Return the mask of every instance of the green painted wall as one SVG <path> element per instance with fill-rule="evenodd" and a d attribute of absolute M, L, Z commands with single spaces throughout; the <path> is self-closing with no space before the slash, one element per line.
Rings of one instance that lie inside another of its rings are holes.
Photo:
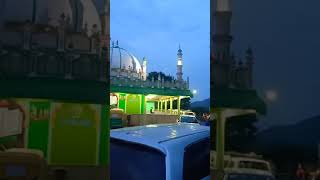
<path fill-rule="evenodd" d="M 49 121 L 40 121 L 38 122 L 30 122 L 29 126 L 28 135 L 28 148 L 33 149 L 38 149 L 42 151 L 44 153 L 45 157 L 47 157 L 48 143 L 48 135 L 49 125 Z"/>
<path fill-rule="evenodd" d="M 63 165 L 94 165 L 98 164 L 98 153 L 99 145 L 98 139 L 100 127 L 100 113 L 98 105 L 81 104 L 61 103 L 55 103 L 55 107 L 53 109 L 54 117 L 52 117 L 51 126 L 51 143 L 50 156 L 49 160 L 50 164 Z"/>
<path fill-rule="evenodd" d="M 50 111 L 50 102 L 48 101 L 30 101 L 29 106 L 29 120 L 28 139 L 28 143 L 27 147 L 31 149 L 38 149 L 42 151 L 44 154 L 47 158 L 48 142 L 49 134 L 48 129 L 49 131 Z"/>
<path fill-rule="evenodd" d="M 53 160 L 61 165 L 95 165 L 98 163 L 102 165 L 109 164 L 109 133 L 110 129 L 109 124 L 109 107 L 105 107 L 105 111 L 96 111 L 99 116 L 97 122 L 97 128 L 88 128 L 80 127 L 70 128 L 65 127 L 60 123 L 60 127 L 51 127 L 52 119 L 48 120 L 42 119 L 25 120 L 28 122 L 25 136 L 27 139 L 26 148 L 33 148 L 42 150 L 48 159 L 52 155 Z M 95 106 L 100 107 L 104 104 L 109 104 L 106 92 L 109 88 L 109 84 L 102 82 L 75 80 L 58 80 L 54 78 L 34 78 L 30 79 L 20 79 L 0 80 L 2 87 L 0 94 L 0 99 L 18 100 L 21 104 L 28 115 L 30 102 L 38 102 L 49 101 L 51 110 L 56 101 L 68 103 L 83 104 L 83 103 L 92 104 L 96 104 Z M 0 143 L 13 142 L 19 141 L 16 136 L 0 138 Z M 67 111 L 69 117 L 73 115 L 72 111 Z M 68 148 L 75 149 L 69 152 Z M 54 150 L 58 153 L 51 154 Z M 58 113 L 52 112 L 53 116 Z M 56 119 L 58 117 L 49 117 Z M 94 149 L 95 153 L 91 153 Z M 64 117 L 59 115 L 57 116 Z"/>
<path fill-rule="evenodd" d="M 141 107 L 140 112 L 141 114 L 145 114 L 146 113 L 145 109 L 146 111 L 146 99 L 145 95 L 141 95 Z"/>
<path fill-rule="evenodd" d="M 119 108 L 125 110 L 126 106 L 126 95 L 128 94 L 123 93 L 119 93 L 119 98 L 118 96 L 119 100 Z"/>
<path fill-rule="evenodd" d="M 126 109 L 126 113 L 129 114 L 140 114 L 141 112 L 141 96 L 136 94 L 129 94 L 128 96 L 127 94 Z"/>
<path fill-rule="evenodd" d="M 110 158 L 109 153 L 110 143 L 109 139 L 110 135 L 109 130 L 110 129 L 109 116 L 110 111 L 109 110 L 109 106 L 105 105 L 107 106 L 102 106 L 101 114 L 101 118 L 100 137 L 100 141 L 99 160 L 99 164 L 102 165 L 108 165 L 109 159 Z M 106 131 L 107 130 L 109 131 Z"/>
<path fill-rule="evenodd" d="M 148 101 L 146 105 L 146 112 L 149 113 L 150 113 L 150 109 L 153 108 L 153 111 L 157 109 L 155 109 L 156 107 L 155 106 L 155 102 L 151 101 Z"/>

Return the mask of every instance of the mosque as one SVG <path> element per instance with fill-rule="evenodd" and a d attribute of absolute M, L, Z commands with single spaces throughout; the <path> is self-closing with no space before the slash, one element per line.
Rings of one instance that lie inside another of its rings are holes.
<path fill-rule="evenodd" d="M 126 114 L 148 114 L 154 111 L 154 113 L 169 114 L 180 114 L 181 106 L 181 100 L 185 98 L 191 98 L 192 94 L 189 89 L 189 78 L 186 80 L 183 79 L 183 55 L 180 46 L 178 50 L 176 64 L 176 78 L 174 78 L 170 81 L 166 81 L 159 73 L 157 77 L 148 77 L 148 73 L 147 69 L 148 61 L 145 57 L 141 61 L 125 49 L 119 46 L 118 41 L 112 43 L 110 50 L 110 82 L 111 90 L 110 99 L 111 107 L 119 108 L 124 110 Z"/>
<path fill-rule="evenodd" d="M 211 54 L 212 64 L 212 81 L 218 86 L 222 86 L 231 88 L 252 89 L 253 87 L 253 50 L 249 47 L 245 53 L 245 57 L 236 56 L 232 51 L 231 46 L 232 46 L 233 36 L 229 33 L 231 32 L 231 28 L 232 12 L 230 2 L 229 0 L 218 0 L 212 10 L 211 27 L 213 29 L 211 37 L 211 43 L 213 46 Z"/>
<path fill-rule="evenodd" d="M 266 114 L 266 105 L 263 99 L 259 97 L 253 86 L 253 72 L 254 58 L 252 49 L 249 47 L 245 52 L 245 57 L 236 56 L 232 51 L 232 42 L 234 38 L 231 34 L 232 15 L 231 0 L 218 0 L 211 4 L 211 37 L 210 42 L 212 46 L 210 54 L 211 78 L 211 104 L 212 104 L 211 108 L 220 107 L 218 108 L 227 107 L 250 109 L 254 109 L 262 114 Z"/>

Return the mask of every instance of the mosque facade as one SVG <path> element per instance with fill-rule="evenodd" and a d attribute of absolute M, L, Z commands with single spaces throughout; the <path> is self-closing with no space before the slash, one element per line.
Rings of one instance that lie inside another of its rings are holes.
<path fill-rule="evenodd" d="M 110 82 L 111 90 L 110 99 L 111 107 L 123 109 L 126 114 L 148 114 L 152 112 L 172 114 L 179 114 L 181 109 L 181 100 L 185 98 L 191 98 L 192 94 L 189 89 L 189 78 L 186 80 L 183 79 L 183 56 L 180 46 L 177 54 L 176 67 L 176 77 L 168 81 L 163 77 L 161 77 L 159 73 L 157 77 L 149 77 L 148 69 L 147 69 L 149 61 L 145 57 L 140 60 L 125 49 L 119 46 L 118 41 L 112 43 L 110 51 Z"/>
<path fill-rule="evenodd" d="M 211 42 L 212 46 L 211 51 L 211 61 L 212 59 L 211 68 L 212 69 L 211 78 L 212 82 L 217 86 L 232 88 L 249 89 L 253 89 L 253 67 L 254 61 L 253 52 L 250 46 L 245 52 L 245 57 L 241 57 L 237 56 L 233 53 L 231 48 L 233 39 L 233 37 L 231 34 L 231 30 L 232 12 L 230 0 L 219 0 L 212 4 L 211 27 Z"/>
<path fill-rule="evenodd" d="M 261 114 L 266 114 L 266 106 L 264 99 L 260 98 L 253 86 L 253 72 L 254 58 L 252 49 L 249 47 L 245 52 L 245 57 L 236 56 L 232 51 L 232 45 L 233 37 L 231 34 L 232 15 L 231 0 L 218 0 L 211 3 L 211 35 L 210 41 L 211 45 L 210 54 L 211 78 L 210 82 L 211 90 L 210 101 L 211 109 L 224 108 L 247 109 L 252 109 Z"/>

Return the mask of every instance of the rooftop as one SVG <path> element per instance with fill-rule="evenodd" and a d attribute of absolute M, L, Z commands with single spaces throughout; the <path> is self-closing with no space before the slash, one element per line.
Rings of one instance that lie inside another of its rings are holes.
<path fill-rule="evenodd" d="M 141 144 L 144 144 L 156 148 L 165 152 L 164 143 L 172 144 L 176 140 L 184 138 L 189 138 L 197 136 L 201 137 L 205 136 L 209 137 L 210 131 L 209 127 L 205 126 L 202 126 L 198 124 L 184 123 L 179 123 L 177 124 L 160 124 L 162 125 L 157 124 L 142 126 L 132 127 L 119 129 L 111 130 L 111 137 L 114 138 Z"/>

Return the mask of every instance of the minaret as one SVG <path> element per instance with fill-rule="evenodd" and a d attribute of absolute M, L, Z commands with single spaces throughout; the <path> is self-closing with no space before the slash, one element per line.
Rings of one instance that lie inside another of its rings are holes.
<path fill-rule="evenodd" d="M 237 88 L 246 88 L 246 80 L 245 73 L 246 75 L 245 68 L 243 62 L 241 58 L 239 58 L 238 65 L 238 72 L 237 76 L 238 80 Z"/>
<path fill-rule="evenodd" d="M 109 22 L 110 18 L 108 17 L 110 17 L 109 10 L 109 1 L 111 0 L 103 0 L 103 5 L 104 7 L 102 13 L 100 15 L 101 22 L 102 28 L 101 36 L 102 46 L 107 46 L 107 45 L 109 41 L 109 38 L 108 40 L 110 33 L 109 31 L 110 27 Z"/>
<path fill-rule="evenodd" d="M 33 5 L 32 20 L 32 24 L 35 24 L 36 23 L 37 9 L 37 0 L 33 0 Z"/>
<path fill-rule="evenodd" d="M 183 61 L 182 54 L 183 56 L 182 51 L 180 47 L 180 43 L 179 45 L 179 48 L 177 56 L 178 56 L 177 63 L 177 75 L 176 73 L 177 77 L 177 81 L 178 81 L 182 82 L 183 80 L 182 76 L 183 76 L 182 68 L 183 66 Z"/>
<path fill-rule="evenodd" d="M 253 58 L 254 60 L 252 49 L 249 47 L 246 52 L 246 63 L 245 61 L 247 68 L 247 76 L 248 88 L 252 88 L 253 86 L 253 66 L 254 62 Z"/>
<path fill-rule="evenodd" d="M 216 4 L 211 3 L 211 38 L 212 36 L 211 43 L 211 58 L 212 56 L 211 63 L 211 67 L 213 71 L 211 79 L 213 84 L 220 86 L 229 86 L 230 84 L 231 67 L 232 61 L 230 53 L 230 49 L 232 40 L 232 36 L 230 35 L 231 25 L 231 20 L 232 14 L 230 6 L 230 0 L 215 0 Z"/>
<path fill-rule="evenodd" d="M 31 37 L 32 25 L 30 21 L 29 21 L 24 25 L 23 40 L 23 49 L 28 50 L 30 50 L 31 41 Z"/>
<path fill-rule="evenodd" d="M 231 73 L 230 80 L 231 86 L 235 87 L 236 82 L 237 80 L 236 81 L 237 75 L 236 77 L 237 71 L 237 63 L 236 58 L 233 52 L 231 55 Z"/>
<path fill-rule="evenodd" d="M 102 6 L 103 4 L 103 10 L 101 14 L 100 15 L 101 25 L 102 27 L 100 35 L 100 51 L 104 53 L 100 53 L 101 59 L 102 59 L 102 63 L 104 67 L 102 71 L 102 73 L 106 75 L 110 74 L 110 33 L 109 29 L 110 25 L 109 26 L 110 18 L 110 0 L 103 0 Z"/>
<path fill-rule="evenodd" d="M 66 30 L 65 28 L 66 24 L 65 20 L 65 16 L 63 13 L 60 17 L 60 21 L 59 24 L 60 22 L 58 29 L 58 43 L 57 48 L 58 46 L 58 51 L 64 51 L 65 49 L 65 30 Z"/>
<path fill-rule="evenodd" d="M 101 29 L 102 29 L 101 33 L 104 37 L 105 36 L 109 37 L 109 21 L 108 23 L 109 19 L 109 15 L 110 17 L 109 10 L 109 4 L 110 0 L 103 0 L 103 6 L 102 10 L 103 8 L 101 15 L 100 13 L 101 25 Z"/>
<path fill-rule="evenodd" d="M 84 8 L 81 2 L 81 0 L 70 0 L 70 3 L 72 11 L 73 28 L 73 30 L 77 32 L 81 32 L 83 24 L 83 18 Z"/>
<path fill-rule="evenodd" d="M 144 56 L 143 61 L 142 69 L 143 77 L 144 82 L 147 78 L 147 60 Z"/>

